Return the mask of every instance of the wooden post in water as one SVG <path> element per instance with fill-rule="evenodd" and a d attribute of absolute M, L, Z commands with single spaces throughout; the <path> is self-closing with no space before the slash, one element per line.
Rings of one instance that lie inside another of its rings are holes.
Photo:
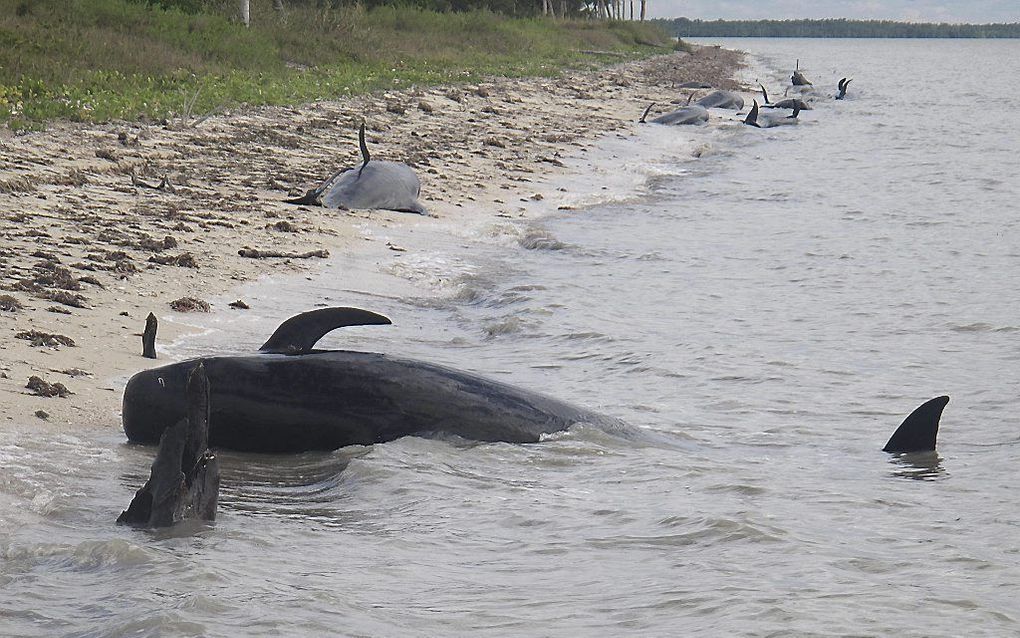
<path fill-rule="evenodd" d="M 147 317 L 144 331 L 142 337 L 143 351 L 142 356 L 145 358 L 156 359 L 155 341 L 158 325 L 158 321 L 154 314 L 150 312 Z"/>

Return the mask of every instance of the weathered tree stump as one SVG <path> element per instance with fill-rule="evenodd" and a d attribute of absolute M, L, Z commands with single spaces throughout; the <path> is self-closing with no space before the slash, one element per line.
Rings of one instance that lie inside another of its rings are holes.
<path fill-rule="evenodd" d="M 150 312 L 146 319 L 145 329 L 142 336 L 143 351 L 142 356 L 145 358 L 156 359 L 155 341 L 158 325 L 158 321 L 154 314 Z"/>
<path fill-rule="evenodd" d="M 147 528 L 168 527 L 186 519 L 215 520 L 218 498 L 220 475 L 217 458 L 208 450 L 209 384 L 203 363 L 199 363 L 189 375 L 187 386 L 188 407 L 186 417 L 163 432 L 148 482 L 137 491 L 128 508 L 117 518 L 117 523 Z"/>

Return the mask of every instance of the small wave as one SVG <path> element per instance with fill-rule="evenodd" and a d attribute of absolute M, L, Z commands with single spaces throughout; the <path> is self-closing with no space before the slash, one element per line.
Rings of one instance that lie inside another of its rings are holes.
<path fill-rule="evenodd" d="M 550 233 L 544 229 L 533 227 L 525 231 L 524 233 L 518 240 L 519 245 L 524 248 L 530 250 L 562 250 L 569 245 L 557 239 Z"/>
<path fill-rule="evenodd" d="M 961 332 L 965 333 L 970 332 L 1017 332 L 1020 328 L 1012 326 L 996 326 L 983 322 L 976 322 L 969 324 L 950 324 L 949 329 L 954 332 Z"/>
<path fill-rule="evenodd" d="M 153 556 L 146 549 L 121 539 L 101 541 L 86 541 L 77 545 L 45 544 L 9 548 L 2 553 L 5 562 L 15 566 L 21 563 L 23 567 L 45 564 L 52 568 L 71 571 L 89 571 L 128 568 L 154 564 Z"/>
<path fill-rule="evenodd" d="M 515 315 L 511 315 L 486 324 L 484 327 L 484 331 L 489 338 L 493 338 L 509 334 L 516 334 L 521 332 L 527 327 L 527 323 L 519 317 Z"/>

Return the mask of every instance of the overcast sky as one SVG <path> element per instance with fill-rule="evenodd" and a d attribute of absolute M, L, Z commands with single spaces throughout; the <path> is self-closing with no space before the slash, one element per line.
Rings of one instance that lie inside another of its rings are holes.
<path fill-rule="evenodd" d="M 882 19 L 927 22 L 964 22 L 979 23 L 1002 22 L 1020 22 L 1020 0 L 646 0 L 650 17 L 682 17 L 707 19 L 775 19 L 843 17 L 853 19 Z"/>

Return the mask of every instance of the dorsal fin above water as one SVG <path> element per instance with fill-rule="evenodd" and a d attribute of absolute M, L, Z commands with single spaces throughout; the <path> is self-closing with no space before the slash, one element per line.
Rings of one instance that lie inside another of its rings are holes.
<path fill-rule="evenodd" d="M 894 433 L 882 451 L 896 453 L 935 451 L 936 441 L 941 416 L 950 399 L 948 396 L 940 396 L 929 400 L 914 410 L 902 423 Z"/>
<path fill-rule="evenodd" d="M 309 352 L 324 335 L 337 328 L 361 325 L 385 325 L 393 323 L 387 317 L 362 309 L 347 307 L 331 307 L 305 312 L 290 318 L 283 322 L 259 351 L 263 353 L 290 354 L 300 354 Z"/>
<path fill-rule="evenodd" d="M 753 107 L 745 118 L 743 122 L 745 124 L 761 128 L 757 121 L 759 111 L 759 107 L 757 102 L 755 99 L 753 102 Z"/>

